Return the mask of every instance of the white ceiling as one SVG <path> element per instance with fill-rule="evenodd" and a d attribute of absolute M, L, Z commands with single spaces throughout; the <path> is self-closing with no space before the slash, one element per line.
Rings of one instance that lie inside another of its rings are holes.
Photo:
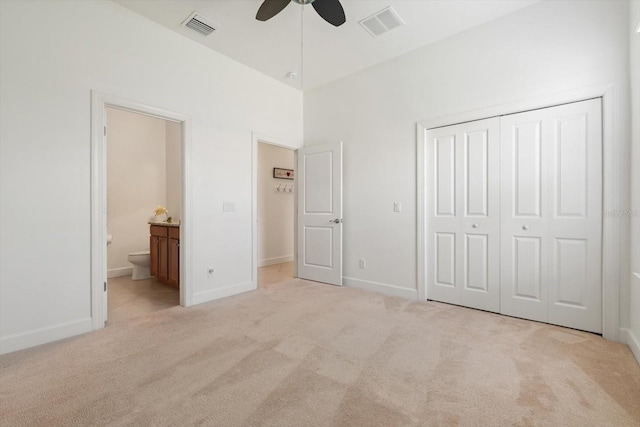
<path fill-rule="evenodd" d="M 340 27 L 332 26 L 319 17 L 311 5 L 303 6 L 292 2 L 278 15 L 266 22 L 257 21 L 254 17 L 263 0 L 112 0 L 117 3 L 191 39 L 261 72 L 296 88 L 307 90 L 340 78 L 402 54 L 531 5 L 540 0 L 341 0 L 348 21 Z M 388 6 L 392 6 L 406 24 L 375 38 L 365 31 L 357 22 Z M 194 10 L 217 23 L 217 31 L 206 37 L 180 25 Z M 301 74 L 296 78 L 287 78 L 290 70 Z M 301 32 L 304 36 L 301 44 Z"/>

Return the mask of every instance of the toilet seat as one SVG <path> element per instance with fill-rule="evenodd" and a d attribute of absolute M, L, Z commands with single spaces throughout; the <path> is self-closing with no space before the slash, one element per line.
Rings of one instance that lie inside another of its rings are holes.
<path fill-rule="evenodd" d="M 146 255 L 150 255 L 150 251 L 146 250 L 148 251 L 141 251 L 129 253 L 130 256 Z"/>

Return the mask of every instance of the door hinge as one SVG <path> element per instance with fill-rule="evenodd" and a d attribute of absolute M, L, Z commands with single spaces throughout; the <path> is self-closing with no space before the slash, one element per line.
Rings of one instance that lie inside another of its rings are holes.
<path fill-rule="evenodd" d="M 104 292 L 108 291 L 107 290 L 107 283 L 105 280 L 104 285 Z"/>
<path fill-rule="evenodd" d="M 107 129 L 105 125 L 104 127 L 104 136 L 108 135 L 107 134 Z"/>

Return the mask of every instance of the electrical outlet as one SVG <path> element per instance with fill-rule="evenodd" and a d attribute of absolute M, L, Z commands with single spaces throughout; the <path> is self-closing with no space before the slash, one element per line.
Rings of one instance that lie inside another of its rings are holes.
<path fill-rule="evenodd" d="M 401 212 L 401 202 L 394 202 L 394 212 Z"/>
<path fill-rule="evenodd" d="M 362 269 L 366 269 L 366 259 L 360 259 L 359 262 L 359 268 Z"/>
<path fill-rule="evenodd" d="M 208 278 L 212 278 L 214 275 L 214 268 L 209 268 L 207 274 Z"/>
<path fill-rule="evenodd" d="M 223 212 L 235 212 L 235 203 L 233 202 L 223 202 Z"/>

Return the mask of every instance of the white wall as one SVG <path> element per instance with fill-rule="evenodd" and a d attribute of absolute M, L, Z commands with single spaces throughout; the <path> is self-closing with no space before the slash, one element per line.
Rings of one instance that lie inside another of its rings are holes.
<path fill-rule="evenodd" d="M 630 4 L 629 24 L 630 44 L 631 105 L 632 111 L 632 163 L 631 216 L 631 268 L 630 311 L 629 335 L 627 342 L 633 351 L 636 358 L 640 364 L 640 33 L 634 32 L 640 25 L 640 0 L 633 0 Z"/>
<path fill-rule="evenodd" d="M 614 139 L 619 146 L 617 170 L 621 184 L 618 195 L 620 209 L 626 209 L 629 189 L 628 32 L 628 2 L 608 1 L 562 1 L 542 2 L 490 23 L 472 29 L 306 93 L 304 100 L 304 125 L 305 145 L 344 141 L 344 283 L 400 295 L 416 296 L 416 122 L 602 84 L 613 84 L 615 93 L 615 120 Z M 621 322 L 628 325 L 628 257 L 620 256 Z M 628 218 L 606 219 L 619 222 L 622 239 L 620 254 L 628 253 Z M 393 213 L 393 201 L 402 201 L 402 213 Z M 359 269 L 359 258 L 367 258 L 367 269 Z"/>
<path fill-rule="evenodd" d="M 289 169 L 294 169 L 294 154 L 293 150 L 263 143 L 258 143 L 258 256 L 258 265 L 262 266 L 276 264 L 293 260 L 294 196 L 295 192 L 276 191 L 274 187 L 293 187 L 295 180 L 286 180 L 273 178 L 273 167 Z"/>
<path fill-rule="evenodd" d="M 129 253 L 149 249 L 149 227 L 147 223 L 157 205 L 166 206 L 167 192 L 166 181 L 166 121 L 161 119 L 117 109 L 107 108 L 106 112 L 108 128 L 107 151 L 107 230 L 113 237 L 113 241 L 107 248 L 107 267 L 110 276 L 131 274 L 131 265 L 127 258 Z"/>
<path fill-rule="evenodd" d="M 166 121 L 166 205 L 173 222 L 177 222 L 181 219 L 182 201 L 182 156 L 181 152 L 182 146 L 182 126 L 179 122 Z"/>
<path fill-rule="evenodd" d="M 192 272 L 195 303 L 250 289 L 252 272 L 251 223 L 251 159 L 252 131 L 272 135 L 297 147 L 302 143 L 302 93 L 233 61 L 109 1 L 4 1 L 0 1 L 0 230 L 0 352 L 4 353 L 91 330 L 90 276 L 90 102 L 92 89 L 192 117 L 191 175 L 192 257 L 187 266 Z M 235 213 L 222 213 L 223 200 L 235 202 Z M 215 267 L 215 277 L 207 278 L 207 268 Z"/>

